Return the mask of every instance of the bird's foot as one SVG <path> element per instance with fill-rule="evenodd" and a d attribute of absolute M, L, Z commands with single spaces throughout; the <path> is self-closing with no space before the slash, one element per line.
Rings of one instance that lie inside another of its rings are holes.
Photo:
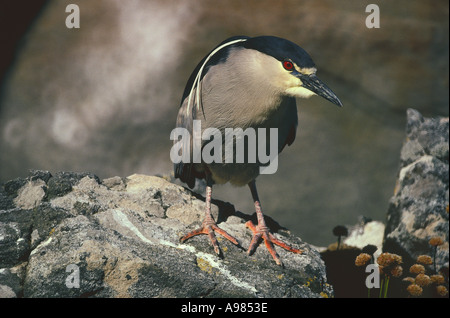
<path fill-rule="evenodd" d="M 229 235 L 226 231 L 219 228 L 213 220 L 205 220 L 200 228 L 197 229 L 190 232 L 181 238 L 180 241 L 183 242 L 192 237 L 197 235 L 206 234 L 209 236 L 210 241 L 213 246 L 214 250 L 217 255 L 221 255 L 221 251 L 215 235 L 215 232 L 219 234 L 230 241 L 235 245 L 239 246 L 239 242 L 233 236 Z"/>
<path fill-rule="evenodd" d="M 251 221 L 247 221 L 245 225 L 253 232 L 253 237 L 248 250 L 248 255 L 253 254 L 261 239 L 261 237 L 264 241 L 265 245 L 269 252 L 272 256 L 276 263 L 276 264 L 281 266 L 283 265 L 279 257 L 274 248 L 273 244 L 277 245 L 291 252 L 298 254 L 302 253 L 302 250 L 294 248 L 288 245 L 275 237 L 264 224 L 264 226 L 257 225 L 256 227 Z"/>

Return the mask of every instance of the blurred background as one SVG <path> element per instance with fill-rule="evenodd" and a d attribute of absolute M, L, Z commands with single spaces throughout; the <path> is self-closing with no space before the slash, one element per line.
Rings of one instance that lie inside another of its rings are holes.
<path fill-rule="evenodd" d="M 125 177 L 135 173 L 168 175 L 172 169 L 169 153 L 172 144 L 169 137 L 174 125 L 184 86 L 190 74 L 201 58 L 222 40 L 234 35 L 276 35 L 301 45 L 312 57 L 318 67 L 318 75 L 339 96 L 345 107 L 340 109 L 318 97 L 298 102 L 299 122 L 296 141 L 281 154 L 277 174 L 259 176 L 258 184 L 264 212 L 307 242 L 317 245 L 326 245 L 335 240 L 331 229 L 338 224 L 355 224 L 360 215 L 384 222 L 389 200 L 393 193 L 404 134 L 407 108 L 415 108 L 425 116 L 449 116 L 449 2 L 445 0 L 426 1 L 412 0 L 393 1 L 333 0 L 217 0 L 176 1 L 158 0 L 73 0 L 3 1 L 0 9 L 1 37 L 0 74 L 0 182 L 26 176 L 29 169 L 42 169 L 52 171 L 89 171 L 103 178 L 118 176 Z M 226 185 L 214 187 L 213 197 L 232 203 L 244 213 L 253 213 L 253 204 L 249 190 Z M 81 14 L 80 29 L 66 29 L 66 6 L 71 3 L 78 4 Z M 366 5 L 376 3 L 380 9 L 380 29 L 366 28 Z"/>

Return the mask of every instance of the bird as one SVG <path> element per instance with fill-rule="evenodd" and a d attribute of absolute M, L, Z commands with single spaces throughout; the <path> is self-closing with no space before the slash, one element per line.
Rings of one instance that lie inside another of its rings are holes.
<path fill-rule="evenodd" d="M 174 176 L 193 188 L 197 179 L 206 180 L 205 201 L 205 216 L 201 226 L 180 238 L 182 243 L 194 236 L 204 234 L 208 236 L 216 254 L 222 255 L 215 233 L 219 234 L 239 247 L 240 242 L 218 226 L 211 213 L 212 185 L 229 183 L 235 186 L 248 186 L 253 200 L 258 224 L 249 221 L 244 225 L 252 231 L 252 238 L 247 251 L 247 255 L 252 255 L 262 240 L 277 265 L 284 266 L 273 245 L 278 246 L 299 255 L 303 251 L 289 245 L 275 237 L 266 224 L 256 186 L 256 179 L 261 173 L 264 164 L 261 159 L 242 161 L 208 161 L 201 157 L 195 160 L 193 152 L 197 141 L 203 150 L 212 142 L 211 138 L 201 139 L 193 135 L 197 123 L 201 124 L 201 133 L 212 127 L 224 137 L 227 128 L 247 130 L 264 128 L 269 130 L 276 129 L 277 135 L 273 138 L 265 138 L 266 144 L 259 144 L 260 136 L 256 136 L 258 141 L 248 139 L 245 150 L 265 147 L 266 152 L 272 146 L 277 147 L 277 155 L 288 145 L 294 143 L 298 122 L 296 98 L 304 99 L 317 95 L 338 106 L 343 106 L 337 95 L 316 76 L 317 68 L 309 54 L 295 43 L 283 38 L 275 36 L 264 35 L 255 37 L 243 36 L 235 36 L 227 39 L 218 45 L 201 60 L 190 76 L 183 93 L 175 127 L 185 129 L 190 139 L 179 147 L 179 152 L 186 155 L 183 160 L 174 162 Z M 226 155 L 215 153 L 224 159 Z M 222 146 L 226 146 L 222 137 Z M 236 159 L 236 152 L 232 158 Z M 253 146 L 250 142 L 258 144 Z"/>

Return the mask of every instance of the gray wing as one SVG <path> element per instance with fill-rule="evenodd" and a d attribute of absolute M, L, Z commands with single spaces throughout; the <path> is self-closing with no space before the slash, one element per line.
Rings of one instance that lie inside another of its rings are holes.
<path fill-rule="evenodd" d="M 184 91 L 181 104 L 177 118 L 176 126 L 185 128 L 189 131 L 191 140 L 189 144 L 191 148 L 190 150 L 191 158 L 190 162 L 186 163 L 182 162 L 174 164 L 174 173 L 175 177 L 186 183 L 192 189 L 195 185 L 195 178 L 204 178 L 205 174 L 204 171 L 197 171 L 192 162 L 192 131 L 193 121 L 196 117 L 197 108 L 195 96 L 188 108 L 189 93 L 193 87 L 195 79 L 206 59 L 211 54 L 207 54 L 199 63 L 192 73 L 188 81 Z M 242 45 L 242 43 L 237 43 L 224 48 L 213 55 L 205 66 L 205 71 L 202 75 L 206 74 L 208 67 L 222 62 L 228 56 L 228 52 L 231 46 L 233 47 Z M 237 36 L 228 39 L 219 44 L 216 48 L 224 44 L 233 42 L 237 40 L 245 40 L 249 38 L 245 36 Z"/>
<path fill-rule="evenodd" d="M 189 133 L 189 145 L 190 149 L 185 149 L 181 148 L 181 152 L 189 151 L 190 155 L 190 159 L 189 162 L 184 162 L 174 163 L 174 174 L 175 178 L 179 178 L 183 182 L 187 184 L 191 189 L 195 187 L 195 178 L 203 178 L 204 174 L 199 173 L 196 171 L 192 162 L 192 142 L 193 124 L 193 120 L 196 115 L 196 108 L 195 103 L 188 108 L 187 98 L 186 97 L 179 110 L 176 123 L 176 127 L 181 127 L 187 129 Z M 174 143 L 178 141 L 175 140 Z"/>

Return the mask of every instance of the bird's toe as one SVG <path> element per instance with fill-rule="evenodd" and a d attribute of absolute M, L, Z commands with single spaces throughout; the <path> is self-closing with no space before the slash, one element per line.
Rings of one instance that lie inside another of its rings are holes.
<path fill-rule="evenodd" d="M 261 239 L 262 238 L 267 249 L 272 256 L 277 265 L 283 266 L 279 256 L 274 248 L 274 244 L 279 246 L 291 252 L 298 254 L 302 253 L 302 251 L 289 245 L 278 239 L 270 232 L 268 228 L 264 226 L 265 227 L 255 226 L 251 221 L 247 221 L 246 225 L 253 233 L 252 239 L 248 249 L 248 254 L 252 255 L 258 246 Z"/>

